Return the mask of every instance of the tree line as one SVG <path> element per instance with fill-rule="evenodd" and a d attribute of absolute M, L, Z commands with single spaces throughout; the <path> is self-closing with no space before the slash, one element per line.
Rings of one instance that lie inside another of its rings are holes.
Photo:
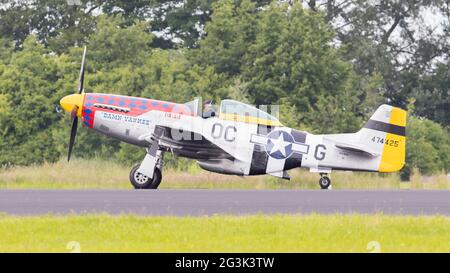
<path fill-rule="evenodd" d="M 450 170 L 450 138 L 448 130 L 450 118 L 449 3 L 441 0 L 375 1 L 351 0 L 298 1 L 202 0 L 167 1 L 32 0 L 24 1 L 0 0 L 0 165 L 21 165 L 55 161 L 66 154 L 69 120 L 57 107 L 59 99 L 75 91 L 83 44 L 88 46 L 86 82 L 86 92 L 103 92 L 146 97 L 185 103 L 196 96 L 215 99 L 233 98 L 257 105 L 280 104 L 281 120 L 285 125 L 318 133 L 355 132 L 380 104 L 386 103 L 408 109 L 407 144 L 407 165 L 403 172 L 406 178 L 414 167 L 426 175 Z M 81 129 L 74 154 L 81 157 L 115 158 L 127 162 L 139 161 L 142 155 L 131 146 Z"/>

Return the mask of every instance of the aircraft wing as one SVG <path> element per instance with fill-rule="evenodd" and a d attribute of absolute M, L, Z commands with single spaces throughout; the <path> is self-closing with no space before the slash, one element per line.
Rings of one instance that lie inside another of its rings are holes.
<path fill-rule="evenodd" d="M 218 146 L 214 144 L 205 138 L 199 135 L 195 136 L 195 133 L 191 132 L 187 132 L 191 137 L 187 139 L 179 139 L 172 136 L 170 128 L 162 126 L 157 126 L 158 130 L 159 129 L 163 131 L 156 137 L 154 133 L 140 137 L 147 140 L 150 144 L 153 140 L 157 140 L 160 147 L 164 148 L 173 152 L 179 155 L 184 156 L 191 157 L 199 159 L 233 159 L 233 156 L 228 153 Z"/>

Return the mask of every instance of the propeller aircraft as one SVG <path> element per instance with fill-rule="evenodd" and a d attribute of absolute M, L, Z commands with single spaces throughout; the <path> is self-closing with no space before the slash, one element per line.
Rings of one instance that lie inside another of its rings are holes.
<path fill-rule="evenodd" d="M 86 51 L 85 46 L 82 59 L 77 93 L 66 96 L 59 101 L 62 108 L 71 114 L 72 122 L 68 152 L 69 161 L 75 141 L 79 118 L 86 127 L 106 135 L 137 146 L 145 148 L 147 152 L 142 162 L 131 169 L 129 178 L 135 189 L 156 189 L 161 184 L 164 153 L 170 152 L 176 155 L 196 160 L 200 167 L 206 170 L 223 174 L 243 176 L 268 174 L 289 180 L 288 170 L 301 167 L 320 174 L 319 184 L 322 189 L 328 189 L 331 185 L 330 174 L 332 170 L 342 170 L 380 172 L 396 172 L 404 166 L 406 138 L 405 134 L 406 112 L 402 109 L 384 104 L 380 106 L 359 131 L 355 133 L 317 135 L 284 126 L 277 118 L 255 107 L 234 100 L 226 99 L 222 101 L 217 111 L 211 101 L 204 103 L 198 98 L 190 102 L 182 104 L 151 99 L 110 94 L 84 92 L 84 82 Z"/>

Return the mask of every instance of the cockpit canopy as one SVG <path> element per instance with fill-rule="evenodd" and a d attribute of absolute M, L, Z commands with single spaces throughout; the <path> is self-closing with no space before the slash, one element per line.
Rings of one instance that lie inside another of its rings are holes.
<path fill-rule="evenodd" d="M 204 118 L 208 118 L 218 116 L 220 119 L 259 124 L 270 126 L 280 126 L 282 125 L 279 120 L 275 117 L 262 110 L 255 107 L 235 100 L 227 99 L 221 101 L 220 110 L 219 114 L 216 113 L 216 107 L 208 104 L 208 109 L 202 109 L 206 107 L 202 104 L 202 100 L 198 98 L 194 100 L 183 104 L 188 107 L 193 115 L 201 116 Z"/>
<path fill-rule="evenodd" d="M 226 120 L 231 120 L 249 123 L 254 123 L 266 125 L 271 126 L 280 126 L 281 124 L 277 118 L 253 106 L 234 100 L 227 99 L 221 101 L 220 112 L 219 118 Z"/>

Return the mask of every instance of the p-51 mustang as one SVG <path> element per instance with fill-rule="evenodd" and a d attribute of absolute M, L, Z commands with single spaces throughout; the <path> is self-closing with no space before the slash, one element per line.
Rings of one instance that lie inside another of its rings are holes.
<path fill-rule="evenodd" d="M 73 121 L 69 144 L 68 161 L 72 153 L 79 117 L 85 126 L 125 142 L 146 148 L 147 152 L 142 162 L 131 170 L 129 178 L 135 189 L 157 189 L 162 179 L 163 155 L 167 152 L 196 160 L 200 167 L 209 171 L 225 174 L 244 176 L 268 174 L 289 180 L 288 170 L 300 167 L 304 167 L 320 174 L 319 184 L 322 189 L 330 188 L 331 181 L 328 175 L 332 170 L 343 170 L 385 172 L 396 172 L 404 166 L 406 140 L 405 136 L 406 114 L 404 110 L 387 105 L 381 105 L 363 127 L 357 133 L 316 135 L 283 126 L 278 119 L 263 111 L 252 106 L 233 100 L 222 100 L 218 111 L 209 103 L 202 109 L 204 105 L 199 99 L 183 104 L 155 100 L 144 98 L 95 93 L 84 93 L 85 48 L 81 65 L 78 92 L 61 99 L 60 103 L 63 109 L 72 114 Z"/>

